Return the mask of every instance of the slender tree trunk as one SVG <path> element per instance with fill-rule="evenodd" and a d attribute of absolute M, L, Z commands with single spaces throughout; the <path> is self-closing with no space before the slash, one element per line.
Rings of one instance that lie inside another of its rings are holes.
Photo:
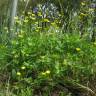
<path fill-rule="evenodd" d="M 16 12 L 18 0 L 12 0 L 11 15 L 10 18 L 9 30 L 10 30 L 10 36 L 11 38 L 15 35 L 11 32 L 10 28 L 11 30 L 13 28 L 14 24 L 14 17 L 16 16 Z"/>
<path fill-rule="evenodd" d="M 16 16 L 16 12 L 18 0 L 12 0 L 12 5 L 11 18 L 10 27 L 13 27 L 14 25 L 14 17 Z"/>

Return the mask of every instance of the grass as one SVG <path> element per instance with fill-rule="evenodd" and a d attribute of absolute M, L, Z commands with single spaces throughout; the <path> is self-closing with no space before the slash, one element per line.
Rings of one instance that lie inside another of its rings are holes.
<path fill-rule="evenodd" d="M 62 34 L 53 32 L 51 33 L 36 33 L 31 35 L 27 37 L 25 32 L 21 35 L 23 36 L 18 36 L 12 41 L 11 42 L 11 47 L 5 46 L 3 44 L 3 50 L 1 47 L 1 52 L 2 50 L 6 53 L 2 54 L 3 59 L 1 59 L 2 65 L 1 64 L 1 69 L 2 75 L 1 80 L 4 81 L 5 88 L 4 92 L 6 96 L 16 96 L 14 95 L 21 96 L 31 96 L 37 94 L 40 96 L 52 96 L 48 94 L 64 94 L 59 96 L 68 96 L 66 95 L 70 93 L 63 92 L 65 91 L 61 89 L 56 80 L 59 77 L 66 78 L 67 76 L 68 80 L 72 79 L 76 82 L 84 85 L 85 86 L 90 87 L 91 82 L 95 80 L 95 70 L 96 56 L 96 52 L 95 48 L 96 48 L 95 42 L 93 43 L 88 41 L 84 39 L 80 39 L 78 36 Z M 89 81 L 89 85 L 87 85 L 88 83 Z M 7 78 L 11 77 L 10 78 L 10 79 Z M 3 79 L 4 77 L 5 81 Z M 65 89 L 67 89 L 66 86 Z M 4 50 L 5 47 L 5 52 Z"/>

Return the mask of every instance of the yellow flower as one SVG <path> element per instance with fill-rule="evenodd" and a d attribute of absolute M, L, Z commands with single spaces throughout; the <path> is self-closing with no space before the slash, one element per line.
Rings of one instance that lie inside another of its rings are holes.
<path fill-rule="evenodd" d="M 50 74 L 50 70 L 48 70 L 44 73 L 49 74 Z"/>
<path fill-rule="evenodd" d="M 16 17 L 13 18 L 16 20 L 18 20 L 19 19 L 17 15 Z"/>
<path fill-rule="evenodd" d="M 83 6 L 86 5 L 85 2 L 81 2 L 82 7 Z"/>
<path fill-rule="evenodd" d="M 23 70 L 27 68 L 24 66 L 21 67 L 22 71 Z"/>
<path fill-rule="evenodd" d="M 35 20 L 37 19 L 33 17 L 30 19 Z"/>
<path fill-rule="evenodd" d="M 46 73 L 44 72 L 40 73 L 43 75 L 46 75 Z"/>
<path fill-rule="evenodd" d="M 80 13 L 81 16 L 86 16 L 88 15 L 84 13 Z"/>
<path fill-rule="evenodd" d="M 37 32 L 39 32 L 38 28 L 36 31 Z"/>
<path fill-rule="evenodd" d="M 25 19 L 24 22 L 27 23 L 29 21 Z"/>
<path fill-rule="evenodd" d="M 20 76 L 22 74 L 19 72 L 17 72 L 17 75 Z"/>
<path fill-rule="evenodd" d="M 94 12 L 94 9 L 93 8 L 89 8 L 89 12 Z"/>
<path fill-rule="evenodd" d="M 46 22 L 51 22 L 49 20 L 45 18 L 43 21 Z"/>
<path fill-rule="evenodd" d="M 31 15 L 31 12 L 28 12 L 28 15 Z"/>
<path fill-rule="evenodd" d="M 47 70 L 47 71 L 40 73 L 43 75 L 45 75 L 50 74 L 50 70 Z"/>
<path fill-rule="evenodd" d="M 81 51 L 81 49 L 80 48 L 76 48 L 76 51 Z"/>
<path fill-rule="evenodd" d="M 32 16 L 34 16 L 36 15 L 32 13 Z"/>
<path fill-rule="evenodd" d="M 38 12 L 38 16 L 42 16 L 42 13 L 40 12 Z"/>
<path fill-rule="evenodd" d="M 53 25 L 53 26 L 57 24 L 54 22 L 50 24 Z"/>
<path fill-rule="evenodd" d="M 44 59 L 46 57 L 44 56 L 40 56 L 41 59 Z"/>

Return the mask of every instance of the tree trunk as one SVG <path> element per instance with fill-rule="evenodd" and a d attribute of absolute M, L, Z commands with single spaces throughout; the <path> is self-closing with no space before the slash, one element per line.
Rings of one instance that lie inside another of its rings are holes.
<path fill-rule="evenodd" d="M 12 0 L 12 9 L 11 13 L 10 26 L 9 25 L 10 29 L 13 28 L 14 24 L 14 17 L 16 16 L 16 12 L 18 0 Z"/>

